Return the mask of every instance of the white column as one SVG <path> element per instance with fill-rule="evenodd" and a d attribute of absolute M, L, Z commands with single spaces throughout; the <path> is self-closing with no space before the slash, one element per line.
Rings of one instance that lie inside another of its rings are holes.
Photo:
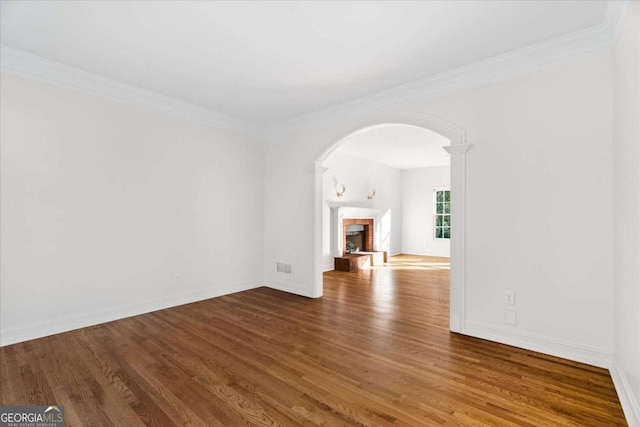
<path fill-rule="evenodd" d="M 323 296 L 323 271 L 322 267 L 323 221 L 322 215 L 323 201 L 323 174 L 327 169 L 322 166 L 320 162 L 315 162 L 314 169 L 314 207 L 313 230 L 313 246 L 312 250 L 313 256 L 313 277 L 312 298 L 318 298 Z"/>
<path fill-rule="evenodd" d="M 442 147 L 451 155 L 451 247 L 450 261 L 451 265 L 450 282 L 450 328 L 452 332 L 464 333 L 466 307 L 465 303 L 466 295 L 466 197 L 466 154 L 471 144 L 460 144 Z"/>

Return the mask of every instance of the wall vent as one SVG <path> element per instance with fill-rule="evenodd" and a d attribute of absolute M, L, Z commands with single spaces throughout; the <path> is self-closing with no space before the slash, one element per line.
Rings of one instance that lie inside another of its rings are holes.
<path fill-rule="evenodd" d="M 290 264 L 285 263 L 277 262 L 276 269 L 277 272 L 287 274 L 292 274 L 292 265 Z"/>

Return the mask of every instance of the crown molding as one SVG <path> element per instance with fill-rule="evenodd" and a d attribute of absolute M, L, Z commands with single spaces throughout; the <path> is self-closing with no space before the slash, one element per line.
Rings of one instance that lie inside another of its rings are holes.
<path fill-rule="evenodd" d="M 627 0 L 609 0 L 606 7 L 603 23 L 586 29 L 516 50 L 439 74 L 398 86 L 287 120 L 265 127 L 265 138 L 271 139 L 321 126 L 337 120 L 393 108 L 409 102 L 429 99 L 450 94 L 465 89 L 486 85 L 513 77 L 517 75 L 574 61 L 587 56 L 608 50 L 612 45 Z"/>
<path fill-rule="evenodd" d="M 609 49 L 615 38 L 628 0 L 608 0 L 603 23 L 577 32 L 500 55 L 436 75 L 401 85 L 284 121 L 269 124 L 255 123 L 230 116 L 134 86 L 5 46 L 0 46 L 0 71 L 36 80 L 177 116 L 209 126 L 260 139 L 270 139 L 318 127 L 337 120 L 396 108 L 400 105 L 446 95 L 462 90 L 501 81 L 517 75 L 573 61 Z"/>
<path fill-rule="evenodd" d="M 606 7 L 605 11 L 604 20 L 603 24 L 611 39 L 611 42 L 613 42 L 617 36 L 618 30 L 621 24 L 622 18 L 628 2 L 628 0 L 609 0 Z"/>
<path fill-rule="evenodd" d="M 263 136 L 257 126 L 250 122 L 239 119 L 131 85 L 82 70 L 3 45 L 0 49 L 0 71 L 74 90 L 106 98 L 188 119 L 208 126 L 225 130 L 256 138 Z"/>

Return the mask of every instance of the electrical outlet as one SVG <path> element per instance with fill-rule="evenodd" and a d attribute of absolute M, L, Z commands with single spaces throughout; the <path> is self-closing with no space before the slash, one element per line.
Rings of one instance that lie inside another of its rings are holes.
<path fill-rule="evenodd" d="M 511 305 L 515 305 L 515 292 L 513 291 L 505 291 L 504 294 L 504 303 L 507 304 Z"/>
<path fill-rule="evenodd" d="M 517 315 L 516 310 L 510 309 L 505 309 L 504 314 L 504 318 L 505 324 L 510 325 L 515 325 L 517 324 L 516 313 Z"/>

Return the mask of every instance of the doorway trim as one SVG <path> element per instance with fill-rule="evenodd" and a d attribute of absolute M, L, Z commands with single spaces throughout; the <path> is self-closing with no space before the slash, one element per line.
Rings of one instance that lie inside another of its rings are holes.
<path fill-rule="evenodd" d="M 354 120 L 343 126 L 332 136 L 327 137 L 325 147 L 315 158 L 313 169 L 314 173 L 314 233 L 313 237 L 314 275 L 312 297 L 321 297 L 323 293 L 322 244 L 323 225 L 322 220 L 323 198 L 323 175 L 326 170 L 321 164 L 349 137 L 363 130 L 392 124 L 400 124 L 419 127 L 438 133 L 450 141 L 450 145 L 443 147 L 451 156 L 451 216 L 452 230 L 451 234 L 450 273 L 450 328 L 452 332 L 464 333 L 465 328 L 466 296 L 466 190 L 466 153 L 470 147 L 466 139 L 466 132 L 461 128 L 436 117 L 420 113 L 410 112 L 380 112 Z"/>

